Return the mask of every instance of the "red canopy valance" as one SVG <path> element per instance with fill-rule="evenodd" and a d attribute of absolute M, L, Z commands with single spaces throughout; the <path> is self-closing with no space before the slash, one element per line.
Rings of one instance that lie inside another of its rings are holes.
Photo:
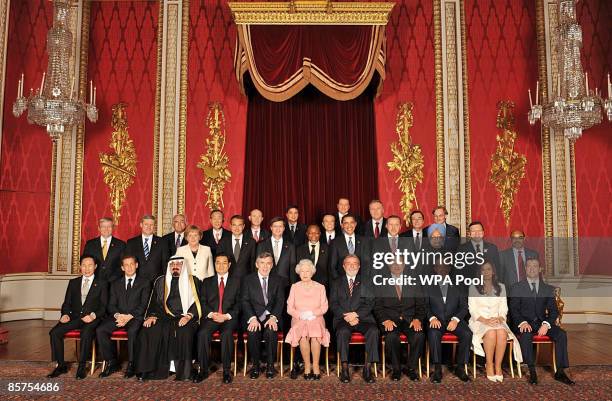
<path fill-rule="evenodd" d="M 244 75 L 248 72 L 257 90 L 266 98 L 272 101 L 286 101 L 310 83 L 323 93 L 334 99 L 341 100 L 354 99 L 366 89 L 376 71 L 380 76 L 378 91 L 379 93 L 385 76 L 385 25 L 256 25 L 242 24 L 237 26 L 238 32 L 238 41 L 235 62 L 235 69 L 241 88 L 244 94 Z"/>

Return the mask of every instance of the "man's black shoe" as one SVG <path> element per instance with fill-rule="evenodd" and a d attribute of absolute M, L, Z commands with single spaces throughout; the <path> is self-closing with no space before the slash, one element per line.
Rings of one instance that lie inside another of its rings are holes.
<path fill-rule="evenodd" d="M 573 385 L 576 383 L 568 377 L 563 370 L 558 370 L 556 374 L 555 372 L 554 379 L 565 384 L 569 385 Z"/>
<path fill-rule="evenodd" d="M 268 364 L 266 368 L 266 378 L 271 379 L 275 377 L 277 372 L 276 371 L 273 364 Z"/>
<path fill-rule="evenodd" d="M 133 362 L 129 362 L 125 372 L 124 375 L 125 378 L 130 378 L 134 376 L 135 375 L 135 371 Z"/>
<path fill-rule="evenodd" d="M 419 380 L 419 376 L 417 374 L 414 369 L 408 369 L 407 374 L 407 375 L 410 379 L 410 380 L 414 381 L 418 381 Z"/>
<path fill-rule="evenodd" d="M 260 375 L 260 370 L 259 366 L 253 366 L 253 367 L 250 372 L 250 376 L 249 374 L 250 379 L 257 379 Z"/>
<path fill-rule="evenodd" d="M 208 373 L 206 372 L 200 372 L 193 377 L 192 382 L 195 383 L 199 383 L 206 379 L 208 377 Z"/>
<path fill-rule="evenodd" d="M 442 371 L 440 366 L 438 365 L 437 364 L 432 375 L 431 376 L 430 381 L 433 383 L 441 383 L 442 377 Z"/>
<path fill-rule="evenodd" d="M 50 373 L 47 376 L 47 378 L 54 378 L 59 376 L 68 372 L 68 366 L 64 363 L 60 363 L 62 364 L 58 364 L 56 368 Z"/>
<path fill-rule="evenodd" d="M 469 377 L 465 371 L 466 370 L 462 367 L 457 366 L 454 372 L 457 377 L 462 381 L 464 382 L 468 382 L 470 380 Z"/>
<path fill-rule="evenodd" d="M 401 378 L 401 370 L 396 370 L 394 369 L 392 373 L 391 378 L 394 381 L 399 381 Z"/>
<path fill-rule="evenodd" d="M 537 385 L 538 383 L 538 379 L 537 375 L 536 370 L 535 368 L 530 368 L 529 371 L 529 382 L 530 384 Z"/>
<path fill-rule="evenodd" d="M 343 367 L 341 368 L 340 377 L 340 381 L 343 383 L 349 383 L 350 381 L 350 376 L 349 369 L 345 367 Z"/>
<path fill-rule="evenodd" d="M 115 361 L 110 361 L 106 364 L 105 368 L 99 375 L 100 378 L 105 378 L 116 372 L 120 371 L 120 365 Z"/>
<path fill-rule="evenodd" d="M 228 384 L 232 382 L 232 376 L 231 372 L 227 371 L 224 371 L 223 374 L 223 383 Z"/>
<path fill-rule="evenodd" d="M 369 365 L 365 365 L 363 369 L 362 376 L 363 380 L 367 383 L 374 383 L 375 381 L 374 377 L 373 376 Z"/>
<path fill-rule="evenodd" d="M 78 368 L 76 374 L 76 379 L 79 380 L 86 378 L 86 368 L 85 364 L 81 364 L 81 362 L 78 366 Z"/>

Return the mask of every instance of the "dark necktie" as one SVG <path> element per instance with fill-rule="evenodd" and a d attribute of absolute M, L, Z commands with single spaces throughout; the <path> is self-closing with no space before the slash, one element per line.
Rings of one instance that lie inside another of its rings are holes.
<path fill-rule="evenodd" d="M 415 242 L 416 248 L 418 251 L 421 247 L 421 241 L 420 232 L 417 232 Z"/>
<path fill-rule="evenodd" d="M 476 244 L 476 251 L 477 253 L 481 253 L 481 251 L 480 244 Z"/>
<path fill-rule="evenodd" d="M 391 237 L 390 243 L 391 251 L 391 252 L 395 253 L 397 249 L 397 237 Z"/>
<path fill-rule="evenodd" d="M 354 281 L 351 277 L 351 279 L 349 279 L 349 296 L 352 297 L 354 286 Z"/>
<path fill-rule="evenodd" d="M 316 244 L 311 244 L 310 258 L 314 265 L 315 261 L 315 250 Z"/>
<path fill-rule="evenodd" d="M 267 281 L 268 277 L 262 277 L 262 290 L 264 301 L 267 306 L 268 302 L 268 296 L 267 291 L 268 293 L 268 288 Z"/>
<path fill-rule="evenodd" d="M 220 281 L 218 289 L 219 295 L 218 313 L 221 314 L 223 314 L 222 310 L 222 306 L 224 293 L 224 278 L 222 277 L 220 277 Z"/>
<path fill-rule="evenodd" d="M 374 237 L 377 238 L 381 235 L 380 234 L 379 222 L 376 222 L 375 224 L 376 226 L 374 232 Z"/>
<path fill-rule="evenodd" d="M 145 257 L 145 260 L 149 260 L 148 259 L 150 253 L 150 249 L 148 243 L 149 238 L 145 238 L 144 240 L 144 244 L 143 249 Z"/>
<path fill-rule="evenodd" d="M 537 295 L 536 284 L 537 283 L 533 282 L 531 284 L 531 292 L 534 297 Z"/>
<path fill-rule="evenodd" d="M 178 249 L 181 245 L 182 241 L 181 234 L 179 234 L 176 239 L 175 246 Z"/>
<path fill-rule="evenodd" d="M 518 267 L 519 281 L 522 281 L 526 276 L 523 257 L 523 250 L 519 250 L 518 252 L 517 250 L 518 260 Z"/>
<path fill-rule="evenodd" d="M 329 234 L 327 244 L 330 245 L 332 241 L 332 236 L 330 235 Z"/>
<path fill-rule="evenodd" d="M 239 260 L 240 252 L 240 241 L 237 237 L 235 240 L 234 250 L 233 248 L 234 260 L 237 262 Z"/>
<path fill-rule="evenodd" d="M 291 225 L 290 228 L 290 230 L 293 237 L 295 234 L 295 225 Z"/>
<path fill-rule="evenodd" d="M 132 288 L 132 280 L 134 279 L 130 278 L 129 277 L 126 289 L 126 292 L 129 292 Z"/>

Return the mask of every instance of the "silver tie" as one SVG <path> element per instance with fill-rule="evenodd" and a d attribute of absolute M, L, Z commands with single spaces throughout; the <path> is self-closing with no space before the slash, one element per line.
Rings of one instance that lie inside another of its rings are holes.
<path fill-rule="evenodd" d="M 88 286 L 89 279 L 84 277 L 81 289 L 81 301 L 83 305 L 84 303 L 86 298 L 89 290 L 89 284 Z"/>
<path fill-rule="evenodd" d="M 349 254 L 353 255 L 355 251 L 354 242 L 353 244 L 352 237 L 349 237 L 348 242 L 348 250 Z"/>
<path fill-rule="evenodd" d="M 273 251 L 274 255 L 275 263 L 278 263 L 278 260 L 280 256 L 279 244 L 279 240 L 274 240 L 274 247 Z"/>

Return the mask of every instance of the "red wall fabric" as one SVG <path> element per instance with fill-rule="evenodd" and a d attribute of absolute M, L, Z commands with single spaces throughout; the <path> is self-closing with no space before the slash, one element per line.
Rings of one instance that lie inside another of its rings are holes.
<path fill-rule="evenodd" d="M 424 159 L 424 182 L 417 185 L 416 194 L 418 207 L 424 211 L 428 224 L 431 210 L 437 205 L 437 186 L 436 182 L 437 172 L 435 132 L 434 46 L 433 15 L 432 1 L 422 0 L 404 0 L 397 2 L 392 11 L 387 28 L 387 50 L 386 75 L 382 93 L 375 101 L 378 170 L 379 196 L 385 207 L 385 213 L 403 215 L 400 210 L 399 203 L 402 196 L 395 181 L 398 172 L 390 173 L 386 163 L 392 159 L 390 144 L 398 140 L 395 130 L 396 124 L 397 107 L 399 103 L 408 101 L 413 103 L 414 126 L 410 130 L 413 143 L 421 146 Z"/>
<path fill-rule="evenodd" d="M 188 221 L 203 227 L 209 227 L 209 210 L 205 205 L 206 198 L 202 170 L 196 166 L 205 150 L 205 139 L 210 133 L 205 123 L 208 111 L 208 102 L 217 101 L 223 103 L 227 136 L 225 151 L 229 156 L 229 167 L 232 175 L 231 180 L 225 187 L 223 196 L 226 216 L 241 212 L 244 174 L 244 158 L 250 151 L 245 151 L 247 98 L 240 94 L 233 67 L 233 58 L 236 42 L 236 32 L 226 0 L 192 1 L 190 7 L 187 115 L 185 206 L 185 211 Z"/>
<path fill-rule="evenodd" d="M 602 123 L 583 132 L 583 136 L 577 140 L 575 147 L 575 157 L 578 224 L 580 267 L 580 271 L 585 274 L 612 274 L 612 269 L 609 262 L 609 255 L 612 244 L 612 216 L 609 212 L 610 199 L 612 199 L 612 141 L 610 137 L 612 130 L 612 123 L 604 116 Z M 612 73 L 612 2 L 604 0 L 583 0 L 577 4 L 577 16 L 583 30 L 583 64 L 585 71 L 589 73 L 590 85 L 591 90 L 596 87 L 604 90 L 604 96 L 608 97 L 606 89 L 606 74 Z"/>
<path fill-rule="evenodd" d="M 25 112 L 20 118 L 15 118 L 12 113 L 12 106 L 17 94 L 17 82 L 23 72 L 25 76 L 24 94 L 28 96 L 29 88 L 39 86 L 41 77 L 47 66 L 46 41 L 47 31 L 52 23 L 52 4 L 45 0 L 33 0 L 29 1 L 12 1 L 10 5 L 9 18 L 7 60 L 5 80 L 2 137 L 0 160 L 0 274 L 30 272 L 43 272 L 48 271 L 49 215 L 50 186 L 52 151 L 52 143 L 44 128 L 29 124 Z"/>
<path fill-rule="evenodd" d="M 528 237 L 542 237 L 544 223 L 540 123 L 530 127 L 527 119 L 529 104 L 527 91 L 530 86 L 533 93 L 538 79 L 537 50 L 535 26 L 535 3 L 531 0 L 465 0 L 465 19 L 467 39 L 467 67 L 468 77 L 471 168 L 471 219 L 483 221 L 486 236 L 507 238 L 513 229 L 523 229 Z M 499 206 L 499 196 L 494 186 L 489 180 L 492 155 L 496 148 L 496 134 L 500 131 L 496 128 L 497 102 L 506 99 L 515 102 L 515 118 L 518 137 L 515 143 L 515 150 L 527 158 L 526 172 L 516 196 L 509 227 L 505 225 L 503 214 Z"/>
<path fill-rule="evenodd" d="M 133 184 L 127 191 L 116 235 L 124 240 L 139 233 L 139 219 L 144 214 L 152 212 L 152 175 L 154 140 L 155 98 L 157 66 L 157 34 L 159 10 L 159 2 L 132 2 L 114 1 L 110 2 L 91 2 L 91 15 L 88 77 L 97 87 L 97 104 L 99 111 L 98 121 L 94 124 L 87 122 L 84 145 L 82 220 L 82 247 L 85 240 L 97 235 L 97 220 L 103 216 L 111 216 L 108 186 L 104 182 L 98 153 L 110 153 L 112 105 L 122 101 L 127 103 L 128 130 L 135 146 L 137 157 L 137 174 Z"/>

